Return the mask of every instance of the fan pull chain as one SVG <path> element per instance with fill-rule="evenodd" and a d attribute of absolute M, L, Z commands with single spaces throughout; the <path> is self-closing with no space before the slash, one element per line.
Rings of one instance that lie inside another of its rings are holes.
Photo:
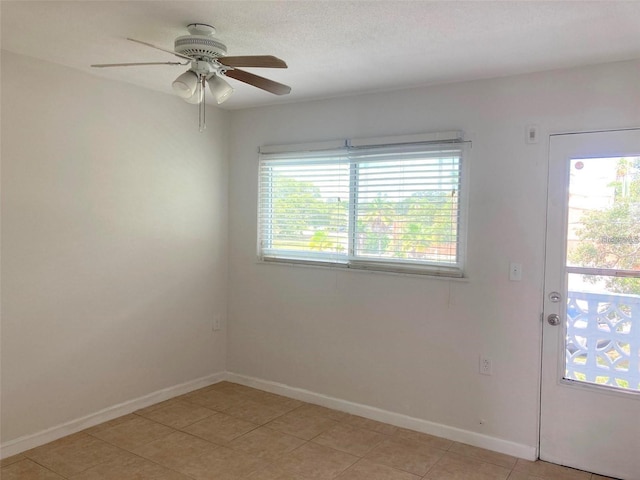
<path fill-rule="evenodd" d="M 202 132 L 206 129 L 206 111 L 205 106 L 206 84 L 206 78 L 203 74 L 199 79 L 200 83 L 199 82 L 199 87 L 202 93 L 201 97 L 201 101 L 199 103 L 199 131 Z"/>

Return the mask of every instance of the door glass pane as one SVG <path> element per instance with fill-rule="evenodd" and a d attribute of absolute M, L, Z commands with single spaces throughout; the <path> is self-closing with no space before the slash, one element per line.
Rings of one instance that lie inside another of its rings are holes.
<path fill-rule="evenodd" d="M 567 299 L 566 378 L 579 381 L 632 390 L 640 391 L 640 157 L 580 159 L 571 160 L 567 239 Z"/>
<path fill-rule="evenodd" d="M 640 177 L 640 157 L 627 157 L 623 158 L 596 158 L 571 160 L 570 169 L 567 264 L 571 266 L 602 268 L 621 270 L 635 270 L 640 274 Z M 640 293 L 637 282 L 634 293 Z"/>
<path fill-rule="evenodd" d="M 566 360 L 565 378 L 586 382 L 633 390 L 640 390 L 640 295 L 635 295 L 609 292 L 606 288 L 598 290 L 597 286 L 604 281 L 596 276 L 576 274 L 568 274 L 569 285 L 567 311 Z"/>

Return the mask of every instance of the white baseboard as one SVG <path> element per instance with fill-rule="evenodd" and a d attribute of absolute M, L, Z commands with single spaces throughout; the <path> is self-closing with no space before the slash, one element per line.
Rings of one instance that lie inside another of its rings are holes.
<path fill-rule="evenodd" d="M 144 396 L 104 409 L 100 411 L 33 434 L 27 435 L 0 445 L 0 458 L 5 458 L 44 444 L 149 406 L 209 385 L 226 380 L 277 394 L 390 424 L 396 426 L 410 429 L 529 460 L 537 459 L 537 447 L 517 443 L 478 433 L 424 420 L 370 406 L 352 402 L 279 383 L 227 372 L 220 372 L 214 374 L 160 390 Z"/>
<path fill-rule="evenodd" d="M 39 432 L 8 441 L 0 446 L 0 458 L 5 458 L 53 441 L 66 436 L 155 404 L 206 386 L 214 384 L 226 379 L 226 372 L 220 372 L 170 387 L 112 406 L 91 414 Z"/>
<path fill-rule="evenodd" d="M 279 383 L 227 372 L 226 379 L 229 381 L 256 388 L 273 393 L 357 415 L 396 426 L 405 428 L 490 450 L 533 461 L 537 459 L 537 447 L 526 445 L 478 433 L 424 420 L 393 412 L 324 395 Z"/>

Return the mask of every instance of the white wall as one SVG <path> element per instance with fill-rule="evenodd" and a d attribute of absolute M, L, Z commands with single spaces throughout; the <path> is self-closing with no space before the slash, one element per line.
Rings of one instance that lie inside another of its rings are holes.
<path fill-rule="evenodd" d="M 232 113 L 230 172 L 230 253 L 228 371 L 306 390 L 509 441 L 534 450 L 537 442 L 544 242 L 548 133 L 640 126 L 639 61 L 577 69 L 240 111 Z M 342 138 L 440 131 L 461 128 L 472 141 L 470 211 L 467 281 L 458 281 L 256 263 L 257 148 L 261 145 L 294 143 Z M 493 376 L 478 375 L 478 358 L 481 353 L 493 359 Z M 525 144 L 525 126 L 538 124 L 541 135 L 540 144 Z M 508 282 L 509 261 L 523 263 L 523 281 Z"/>
<path fill-rule="evenodd" d="M 149 394 L 225 370 L 225 332 L 212 332 L 212 315 L 227 313 L 227 179 L 228 113 L 212 108 L 207 111 L 208 130 L 198 133 L 197 108 L 170 96 L 106 80 L 2 51 L 2 443 L 6 443 Z"/>

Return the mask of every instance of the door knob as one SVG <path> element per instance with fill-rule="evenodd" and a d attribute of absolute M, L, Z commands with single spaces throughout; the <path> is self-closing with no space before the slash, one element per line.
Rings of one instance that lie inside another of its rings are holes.
<path fill-rule="evenodd" d="M 555 326 L 559 325 L 561 322 L 560 318 L 558 314 L 551 314 L 547 317 L 547 321 L 550 325 Z"/>

